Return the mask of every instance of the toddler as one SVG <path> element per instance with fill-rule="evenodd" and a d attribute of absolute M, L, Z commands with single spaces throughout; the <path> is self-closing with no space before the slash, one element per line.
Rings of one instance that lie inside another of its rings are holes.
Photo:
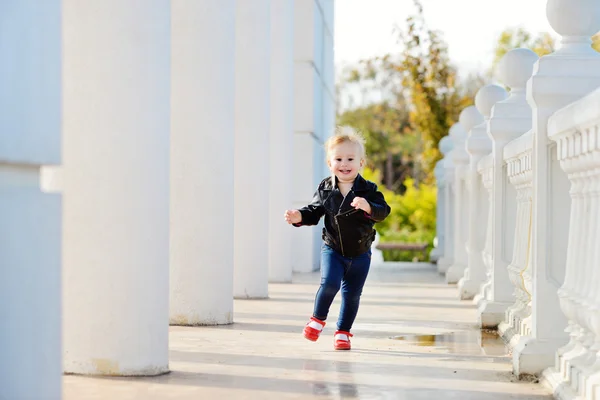
<path fill-rule="evenodd" d="M 324 179 L 319 185 L 310 204 L 298 210 L 286 210 L 284 215 L 286 222 L 295 226 L 316 225 L 324 215 L 323 242 L 321 253 L 321 283 L 316 295 L 313 314 L 303 331 L 304 337 L 309 340 L 316 341 L 325 325 L 330 306 L 341 287 L 342 299 L 340 313 L 334 338 L 334 349 L 339 350 L 351 350 L 351 329 L 358 311 L 361 293 L 368 274 L 371 258 L 370 248 L 375 236 L 374 223 L 384 220 L 391 211 L 382 194 L 374 183 L 366 180 L 359 173 L 365 162 L 365 154 L 364 139 L 352 130 L 347 129 L 337 131 L 325 144 L 328 166 L 332 175 Z"/>

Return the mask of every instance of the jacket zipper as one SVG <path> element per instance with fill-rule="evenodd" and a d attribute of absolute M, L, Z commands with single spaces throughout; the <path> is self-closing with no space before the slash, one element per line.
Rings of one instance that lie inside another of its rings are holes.
<path fill-rule="evenodd" d="M 335 218 L 338 229 L 338 234 L 340 242 L 341 251 L 343 256 L 345 256 L 345 255 L 342 238 L 341 231 L 338 219 L 338 217 L 336 214 Z"/>

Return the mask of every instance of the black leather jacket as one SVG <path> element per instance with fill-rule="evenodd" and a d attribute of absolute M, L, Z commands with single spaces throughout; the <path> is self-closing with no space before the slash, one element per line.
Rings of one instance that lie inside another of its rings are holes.
<path fill-rule="evenodd" d="M 344 198 L 337 186 L 333 187 L 331 177 L 325 178 L 319 185 L 310 204 L 300 209 L 302 220 L 297 226 L 318 224 L 321 216 L 325 215 L 323 234 L 323 239 L 326 244 L 344 256 L 351 257 L 360 255 L 369 250 L 375 237 L 374 223 L 384 220 L 389 214 L 391 210 L 382 193 L 378 191 L 375 183 L 366 180 L 359 174 L 355 180 L 352 188 Z M 371 209 L 370 215 L 362 210 L 357 210 L 350 205 L 355 197 L 363 197 L 369 202 Z"/>

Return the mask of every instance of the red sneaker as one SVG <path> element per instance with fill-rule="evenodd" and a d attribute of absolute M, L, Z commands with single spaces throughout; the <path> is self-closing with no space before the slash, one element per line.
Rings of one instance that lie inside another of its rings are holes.
<path fill-rule="evenodd" d="M 337 350 L 349 350 L 352 348 L 351 347 L 350 337 L 354 336 L 351 333 L 344 331 L 336 331 L 334 337 L 334 349 Z"/>
<path fill-rule="evenodd" d="M 315 341 L 318 339 L 321 332 L 326 323 L 325 321 L 322 321 L 312 316 L 309 321 L 304 328 L 303 333 L 305 338 L 311 341 Z"/>

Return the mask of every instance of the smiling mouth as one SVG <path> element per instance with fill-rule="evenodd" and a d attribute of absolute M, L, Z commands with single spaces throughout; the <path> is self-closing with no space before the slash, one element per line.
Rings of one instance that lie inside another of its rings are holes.
<path fill-rule="evenodd" d="M 353 172 L 350 170 L 340 170 L 340 173 L 347 174 Z"/>

